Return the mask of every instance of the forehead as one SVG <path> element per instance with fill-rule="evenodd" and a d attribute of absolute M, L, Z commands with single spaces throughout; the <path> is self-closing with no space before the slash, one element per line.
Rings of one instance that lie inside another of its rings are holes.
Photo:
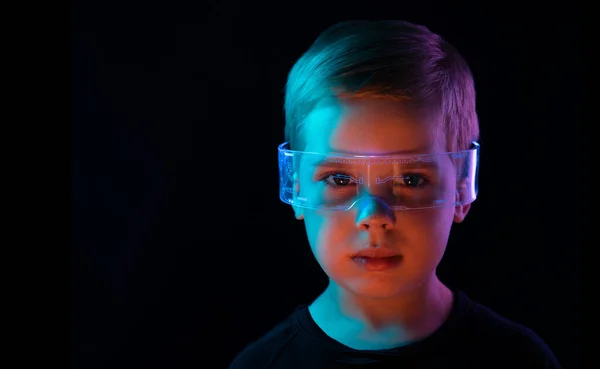
<path fill-rule="evenodd" d="M 409 109 L 401 102 L 379 99 L 363 99 L 335 100 L 331 99 L 320 102 L 307 117 L 304 123 L 303 132 L 306 142 L 306 151 L 325 153 L 339 153 L 353 155 L 396 155 L 416 153 L 426 153 L 443 152 L 444 145 L 434 122 L 420 118 Z"/>

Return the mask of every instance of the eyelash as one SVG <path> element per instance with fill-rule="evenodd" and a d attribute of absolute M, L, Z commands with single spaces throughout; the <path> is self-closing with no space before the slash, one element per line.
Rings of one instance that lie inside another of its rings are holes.
<path fill-rule="evenodd" d="M 320 181 L 321 181 L 327 186 L 332 188 L 336 190 L 340 190 L 352 184 L 356 184 L 356 181 L 353 180 L 354 177 L 348 174 L 339 172 L 330 172 L 322 175 Z M 346 176 L 351 178 L 353 178 L 349 180 L 352 182 L 348 185 L 344 186 L 333 184 L 328 181 L 329 178 L 336 176 L 341 176 Z"/>
<path fill-rule="evenodd" d="M 406 177 L 404 178 L 411 176 L 420 178 L 423 182 L 424 183 L 414 186 L 406 185 L 404 184 L 398 186 L 411 189 L 415 189 L 423 187 L 429 184 L 431 182 L 430 181 L 425 175 L 416 173 L 408 173 L 402 176 Z M 393 181 L 394 185 L 395 187 L 396 185 L 396 180 Z"/>

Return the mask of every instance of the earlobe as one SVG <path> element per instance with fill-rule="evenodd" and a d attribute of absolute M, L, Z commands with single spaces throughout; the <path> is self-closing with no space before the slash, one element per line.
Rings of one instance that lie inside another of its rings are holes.
<path fill-rule="evenodd" d="M 304 218 L 304 216 L 302 208 L 295 206 L 293 206 L 293 211 L 294 209 L 295 216 L 297 220 L 303 220 Z"/>
<path fill-rule="evenodd" d="M 460 205 L 455 207 L 454 215 L 453 220 L 455 223 L 459 223 L 463 222 L 470 209 L 471 204 L 468 204 L 464 205 Z"/>

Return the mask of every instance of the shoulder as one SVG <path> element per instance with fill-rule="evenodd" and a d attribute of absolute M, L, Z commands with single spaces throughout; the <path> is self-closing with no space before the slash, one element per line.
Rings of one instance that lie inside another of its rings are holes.
<path fill-rule="evenodd" d="M 294 312 L 284 320 L 256 340 L 250 343 L 238 353 L 231 363 L 228 369 L 240 369 L 266 367 L 271 360 L 273 360 L 283 347 L 296 336 L 296 330 L 293 323 L 293 317 L 296 312 Z"/>
<path fill-rule="evenodd" d="M 479 352 L 488 356 L 503 358 L 511 362 L 520 362 L 528 368 L 560 368 L 557 359 L 547 344 L 535 331 L 524 325 L 511 320 L 482 304 L 469 299 L 465 303 L 464 319 L 461 320 L 462 324 L 461 331 L 468 336 L 473 348 L 477 348 Z"/>

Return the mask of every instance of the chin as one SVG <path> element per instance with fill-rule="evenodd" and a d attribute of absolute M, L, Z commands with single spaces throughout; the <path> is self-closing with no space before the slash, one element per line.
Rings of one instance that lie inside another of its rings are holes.
<path fill-rule="evenodd" d="M 411 288 L 391 279 L 373 277 L 375 278 L 364 279 L 347 284 L 343 287 L 346 289 L 357 295 L 370 298 L 379 299 L 384 299 L 397 297 L 405 291 L 410 290 Z"/>

